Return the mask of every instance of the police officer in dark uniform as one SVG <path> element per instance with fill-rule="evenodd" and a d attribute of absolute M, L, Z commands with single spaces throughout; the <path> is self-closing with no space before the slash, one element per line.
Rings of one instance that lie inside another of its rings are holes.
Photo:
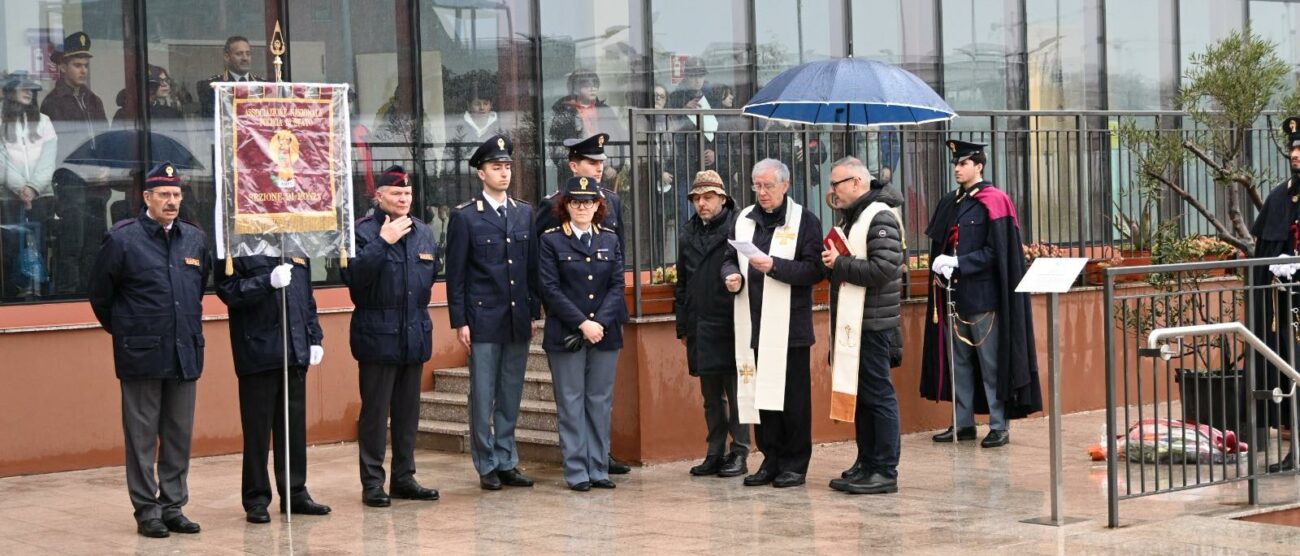
<path fill-rule="evenodd" d="M 121 388 L 127 483 L 140 535 L 151 537 L 168 537 L 170 532 L 197 533 L 201 527 L 184 516 L 181 509 L 188 501 L 186 478 L 188 473 L 196 384 L 203 368 L 202 299 L 211 263 L 205 233 L 195 225 L 177 219 L 182 201 L 180 177 L 169 161 L 151 169 L 145 180 L 143 198 L 146 208 L 139 217 L 119 222 L 107 233 L 93 267 L 89 301 L 99 322 L 113 337 L 114 365 Z M 157 458 L 157 477 L 154 471 L 155 454 Z"/>
<path fill-rule="evenodd" d="M 585 177 L 599 182 L 602 178 L 607 157 L 604 152 L 604 144 L 610 139 L 607 133 L 599 133 L 583 139 L 569 139 L 564 141 L 564 145 L 569 149 L 568 161 L 569 169 L 574 177 Z M 597 190 L 604 200 L 607 212 L 601 226 L 613 231 L 619 240 L 620 251 L 625 252 L 625 241 L 621 218 L 621 201 L 617 193 L 602 186 Z M 555 200 L 565 188 L 561 187 L 551 194 L 541 199 L 538 205 L 533 229 L 535 237 L 540 237 L 541 232 L 561 225 L 554 211 Z M 630 467 L 610 457 L 609 474 L 625 474 L 630 472 Z"/>
<path fill-rule="evenodd" d="M 246 37 L 236 35 L 227 38 L 223 47 L 223 70 L 203 80 L 199 81 L 196 87 L 200 102 L 200 110 L 203 116 L 209 118 L 213 116 L 215 93 L 210 85 L 215 82 L 259 82 L 265 80 L 251 71 L 253 57 L 251 43 Z"/>
<path fill-rule="evenodd" d="M 415 479 L 414 449 L 419 416 L 422 365 L 431 358 L 432 326 L 428 311 L 432 285 L 440 268 L 440 256 L 428 225 L 409 214 L 412 202 L 411 182 L 401 166 L 391 166 L 376 179 L 376 212 L 357 221 L 355 229 L 356 254 L 342 274 L 355 307 L 350 326 L 350 350 L 360 366 L 359 382 L 362 405 L 358 425 L 358 441 L 363 502 L 372 507 L 388 507 L 392 502 L 383 489 L 386 441 L 390 420 L 393 449 L 390 489 L 392 497 L 421 500 L 438 500 L 438 491 L 421 486 Z"/>
<path fill-rule="evenodd" d="M 550 229 L 542 236 L 537 273 L 538 285 L 548 308 L 542 347 L 547 353 L 553 379 L 565 482 L 575 491 L 586 491 L 592 488 L 616 488 L 608 476 L 608 455 L 611 407 L 618 352 L 622 346 L 622 327 L 626 313 L 623 303 L 624 280 L 621 249 L 613 230 L 598 225 L 607 210 L 596 181 L 585 177 L 572 177 L 566 183 L 565 192 L 557 201 L 564 211 L 562 225 Z"/>
<path fill-rule="evenodd" d="M 533 320 L 540 317 L 540 304 L 530 293 L 536 258 L 532 207 L 507 195 L 511 179 L 512 145 L 507 137 L 499 135 L 486 139 L 469 158 L 469 165 L 476 169 L 483 188 L 480 194 L 451 211 L 447 234 L 447 282 L 449 321 L 462 345 L 469 351 L 470 388 L 468 405 L 472 459 L 484 490 L 500 490 L 502 486 L 531 487 L 534 482 L 516 469 L 519 459 L 515 439 L 515 430 L 521 402 Z"/>
<path fill-rule="evenodd" d="M 321 343 L 323 338 L 312 289 L 309 259 L 295 256 L 283 260 L 275 256 L 256 255 L 233 259 L 234 275 L 217 274 L 216 293 L 229 309 L 229 326 L 235 370 L 238 378 L 241 421 L 244 441 L 241 498 L 249 523 L 267 523 L 271 520 L 267 508 L 271 499 L 271 487 L 267 471 L 268 444 L 274 448 L 276 486 L 281 512 L 285 511 L 286 485 L 294 514 L 325 515 L 332 509 L 313 501 L 306 488 L 305 387 L 307 367 L 320 363 L 324 353 Z M 284 477 L 285 422 L 283 365 L 285 361 L 282 321 L 281 293 L 286 297 L 288 326 L 289 453 L 291 469 L 289 478 Z"/>

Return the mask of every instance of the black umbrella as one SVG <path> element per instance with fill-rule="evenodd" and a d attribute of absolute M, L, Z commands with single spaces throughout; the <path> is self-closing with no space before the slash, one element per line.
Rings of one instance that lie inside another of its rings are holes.
<path fill-rule="evenodd" d="M 134 130 L 113 130 L 98 135 L 82 144 L 70 154 L 64 162 L 68 164 L 77 164 L 127 169 L 136 168 L 139 162 L 140 142 L 141 134 Z M 157 133 L 149 132 L 150 156 L 147 166 L 152 167 L 165 161 L 170 161 L 175 167 L 183 169 L 202 169 L 203 165 L 194 156 L 189 149 L 173 138 Z"/>

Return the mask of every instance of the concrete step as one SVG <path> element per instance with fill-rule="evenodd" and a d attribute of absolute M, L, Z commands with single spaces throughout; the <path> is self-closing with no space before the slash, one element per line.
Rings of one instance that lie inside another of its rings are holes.
<path fill-rule="evenodd" d="M 543 373 L 547 375 L 549 381 L 550 369 L 548 359 L 546 353 L 539 344 L 529 346 L 529 357 L 528 355 L 526 370 L 534 372 Z"/>
<path fill-rule="evenodd" d="M 460 393 L 435 391 L 422 393 L 420 414 L 420 418 L 432 421 L 451 422 L 463 424 L 468 422 L 468 400 L 466 394 Z M 554 402 L 532 399 L 524 399 L 521 403 L 517 427 L 523 429 L 552 432 L 557 431 L 557 411 Z"/>
<path fill-rule="evenodd" d="M 466 453 L 470 450 L 469 429 L 467 424 L 444 421 L 421 419 L 418 426 L 417 448 Z M 521 460 L 557 463 L 561 462 L 558 433 L 549 431 L 541 431 L 520 428 L 516 430 L 516 442 Z"/>
<path fill-rule="evenodd" d="M 470 373 L 468 367 L 457 367 L 445 369 L 437 369 L 433 371 L 436 392 L 441 392 L 459 394 L 463 397 L 468 395 L 470 384 Z M 549 368 L 539 371 L 528 369 L 525 373 L 523 400 L 539 400 L 549 402 L 554 405 L 554 393 Z"/>

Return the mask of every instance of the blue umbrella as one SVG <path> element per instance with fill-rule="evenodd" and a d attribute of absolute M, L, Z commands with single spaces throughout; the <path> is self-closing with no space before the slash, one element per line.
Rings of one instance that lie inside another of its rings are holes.
<path fill-rule="evenodd" d="M 121 129 L 102 133 L 78 146 L 64 161 L 69 164 L 80 164 L 113 168 L 135 168 L 139 160 L 139 133 L 135 130 Z M 184 169 L 200 169 L 204 166 L 199 162 L 189 149 L 176 140 L 163 134 L 149 132 L 150 154 L 146 167 L 152 167 L 165 161 L 171 161 L 174 167 Z"/>
<path fill-rule="evenodd" d="M 841 58 L 811 62 L 794 67 L 779 74 L 757 92 L 743 108 L 743 114 L 776 120 L 812 124 L 861 125 L 885 125 L 918 124 L 953 119 L 957 114 L 941 97 L 920 78 L 898 66 L 857 58 Z"/>

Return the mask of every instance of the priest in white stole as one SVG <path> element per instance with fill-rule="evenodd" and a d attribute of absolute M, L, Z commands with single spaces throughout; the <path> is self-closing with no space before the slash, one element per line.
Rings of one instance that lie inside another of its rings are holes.
<path fill-rule="evenodd" d="M 737 367 L 737 396 L 741 423 L 756 423 L 756 441 L 765 458 L 758 471 L 744 479 L 745 486 L 772 485 L 779 488 L 803 485 L 812 450 L 810 372 L 810 350 L 815 337 L 812 321 L 812 288 L 825 277 L 826 269 L 821 260 L 822 229 L 818 218 L 787 195 L 791 175 L 788 167 L 777 159 L 763 159 L 754 166 L 751 176 L 757 203 L 741 210 L 729 238 L 749 242 L 761 252 L 750 257 L 729 246 L 720 272 L 729 292 L 736 293 L 735 328 Z"/>
<path fill-rule="evenodd" d="M 900 211 L 903 196 L 897 187 L 874 180 L 861 161 L 848 156 L 832 165 L 829 191 L 835 196 L 840 226 L 845 234 L 850 253 L 847 257 L 834 250 L 824 250 L 821 259 L 830 272 L 831 292 L 831 356 L 832 378 L 831 419 L 855 423 L 858 452 L 854 465 L 829 484 L 832 489 L 853 494 L 876 494 L 896 492 L 900 444 L 899 408 L 889 369 L 901 363 L 900 312 L 904 251 Z"/>

